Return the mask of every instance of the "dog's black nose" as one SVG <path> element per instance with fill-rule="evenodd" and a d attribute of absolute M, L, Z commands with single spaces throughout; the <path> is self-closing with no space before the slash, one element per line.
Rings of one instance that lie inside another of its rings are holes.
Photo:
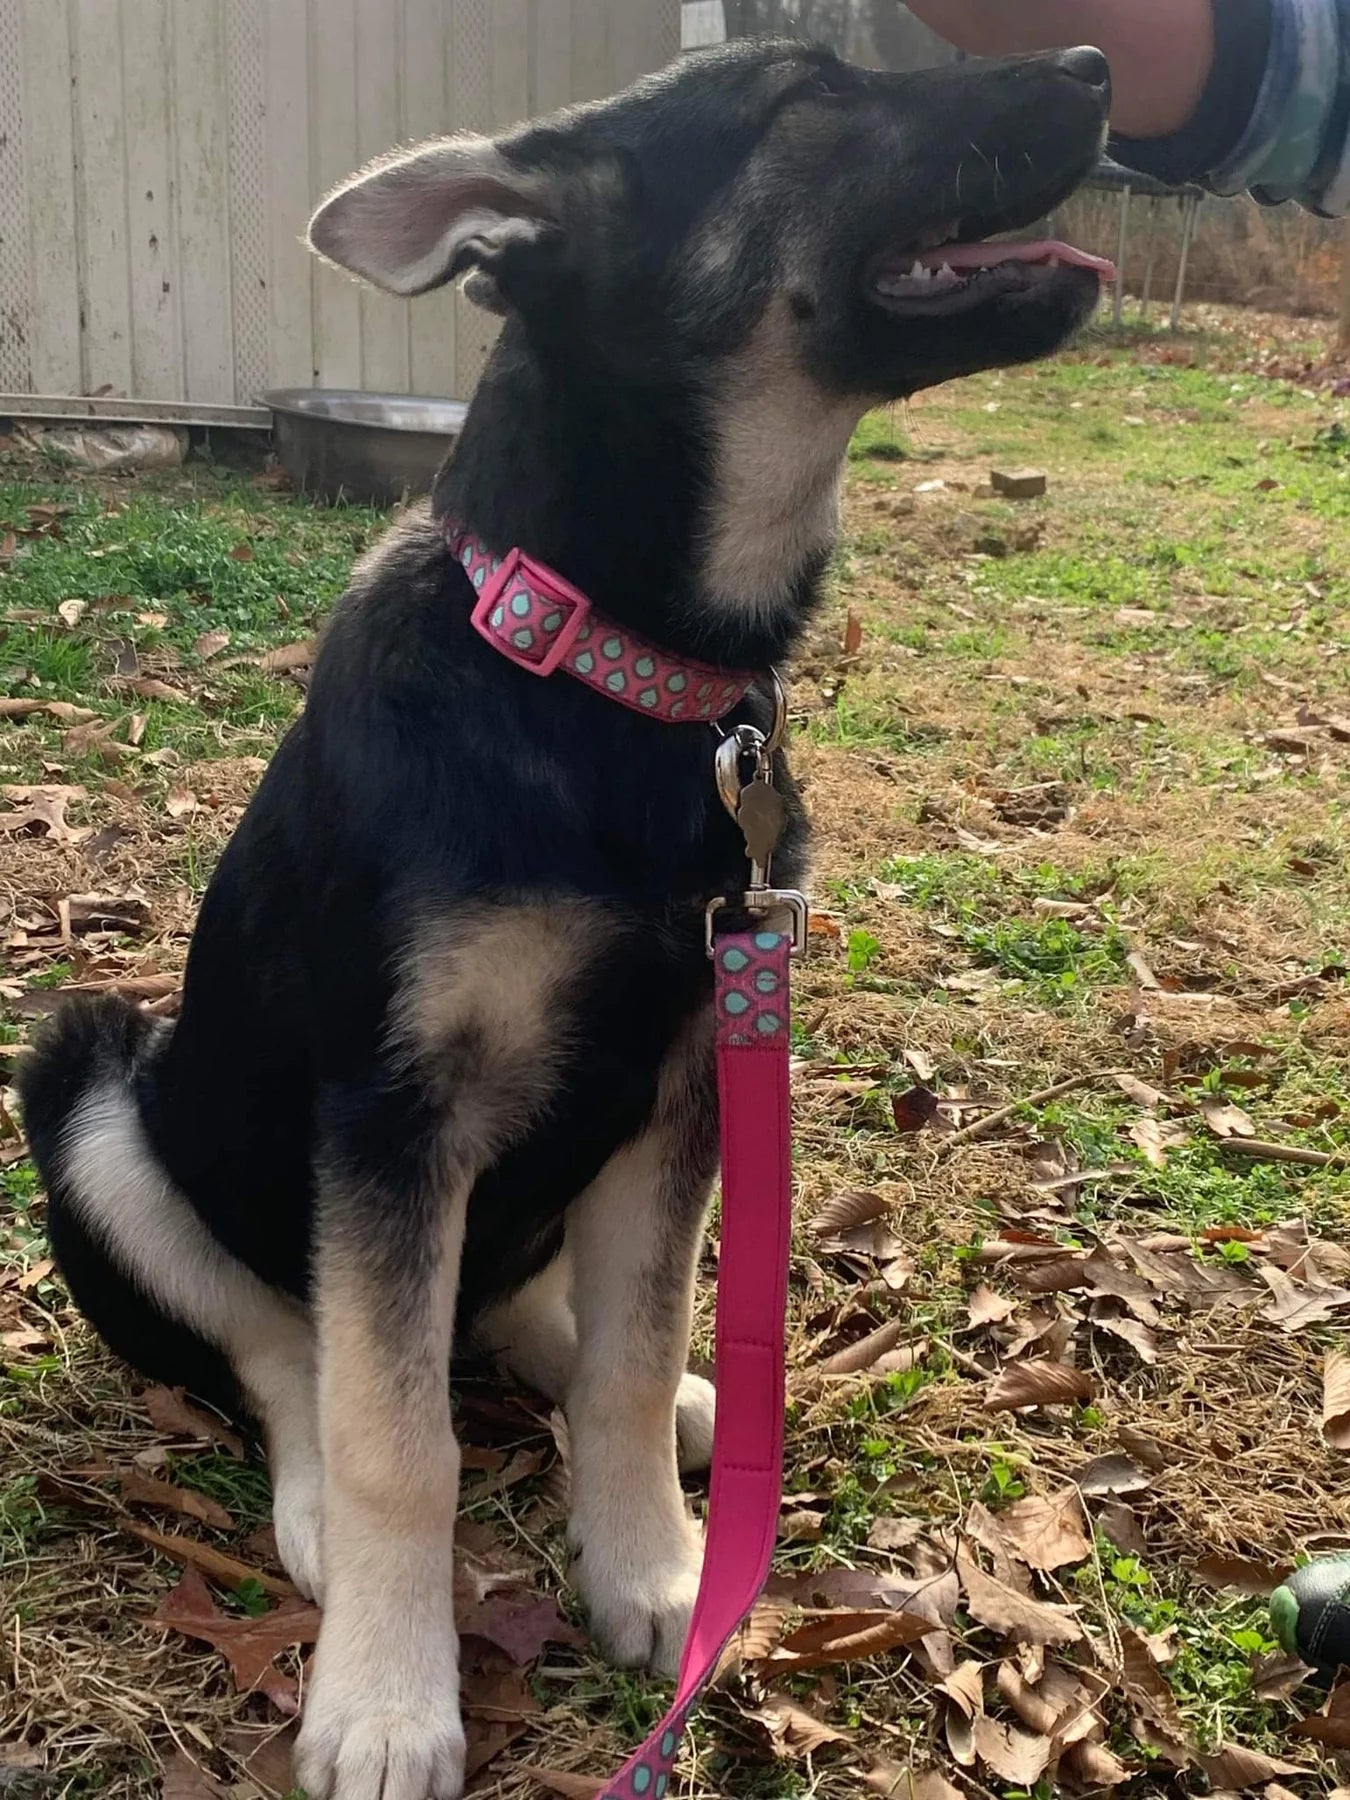
<path fill-rule="evenodd" d="M 1063 72 L 1086 85 L 1100 89 L 1108 88 L 1110 84 L 1110 69 L 1108 61 L 1101 51 L 1091 46 L 1080 46 L 1061 51 L 1056 59 Z"/>

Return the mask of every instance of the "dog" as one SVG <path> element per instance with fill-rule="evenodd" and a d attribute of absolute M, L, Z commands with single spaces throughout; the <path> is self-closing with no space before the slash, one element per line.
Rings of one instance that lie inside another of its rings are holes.
<path fill-rule="evenodd" d="M 476 592 L 446 530 L 467 529 L 500 557 L 517 547 L 566 578 L 605 616 L 678 657 L 757 676 L 718 728 L 772 724 L 770 670 L 790 655 L 821 593 L 848 439 L 864 410 L 956 376 L 1049 354 L 1086 318 L 1099 293 L 1096 264 L 1062 247 L 986 243 L 1046 215 L 1080 183 L 1100 155 L 1110 89 L 1104 58 L 1089 49 L 898 76 L 853 68 L 822 48 L 758 40 L 693 55 L 618 95 L 494 137 L 456 136 L 387 155 L 335 190 L 314 213 L 308 240 L 319 256 L 384 289 L 411 296 L 458 278 L 505 322 L 457 443 L 433 490 L 360 563 L 326 630 L 304 713 L 278 749 L 205 894 L 172 1027 L 109 998 L 68 1004 L 22 1064 L 23 1113 L 48 1194 L 51 1246 L 73 1297 L 110 1347 L 138 1369 L 256 1423 L 267 1446 L 282 1562 L 325 1609 L 298 1744 L 297 1777 L 315 1800 L 455 1800 L 464 1781 L 451 1560 L 459 1464 L 448 1377 L 453 1346 L 477 1345 L 566 1410 L 572 1444 L 570 1543 L 594 1638 L 615 1663 L 675 1671 L 699 1579 L 700 1545 L 678 1478 L 710 1456 L 714 1392 L 686 1369 L 696 1264 L 718 1153 L 705 906 L 747 887 L 746 846 L 714 787 L 715 729 L 640 715 L 561 671 L 542 681 L 500 653 L 470 624 Z M 780 751 L 773 772 L 788 813 L 774 877 L 797 885 L 807 848 L 803 811 Z"/>

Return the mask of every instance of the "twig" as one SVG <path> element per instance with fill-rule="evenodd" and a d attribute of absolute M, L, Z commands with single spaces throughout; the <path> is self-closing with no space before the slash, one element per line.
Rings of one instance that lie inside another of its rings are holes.
<path fill-rule="evenodd" d="M 1234 1136 L 1219 1140 L 1220 1147 L 1259 1160 L 1288 1163 L 1320 1168 L 1350 1167 L 1350 1154 L 1343 1152 L 1328 1152 L 1256 1139 Z"/>
<path fill-rule="evenodd" d="M 965 1143 L 981 1137 L 1010 1118 L 1023 1107 L 1038 1107 L 1074 1090 L 1093 1083 L 1112 1079 L 1130 1071 L 1114 1069 L 1082 1073 L 1004 1105 L 986 1116 L 942 1139 L 937 1148 L 938 1155 L 942 1156 Z"/>

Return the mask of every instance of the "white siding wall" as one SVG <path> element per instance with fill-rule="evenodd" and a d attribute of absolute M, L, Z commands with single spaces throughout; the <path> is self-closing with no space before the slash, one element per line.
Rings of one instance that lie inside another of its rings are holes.
<path fill-rule="evenodd" d="M 429 295 L 412 304 L 364 291 L 316 263 L 298 243 L 311 207 L 328 186 L 389 145 L 459 128 L 488 129 L 615 89 L 679 51 L 680 0 L 0 0 L 0 393 L 91 394 L 102 388 L 139 399 L 249 404 L 266 386 L 326 384 L 462 396 L 473 385 L 493 323 L 452 294 Z"/>

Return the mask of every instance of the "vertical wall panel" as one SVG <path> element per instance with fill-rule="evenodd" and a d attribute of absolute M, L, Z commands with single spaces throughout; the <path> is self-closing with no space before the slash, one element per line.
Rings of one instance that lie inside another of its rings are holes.
<path fill-rule="evenodd" d="M 105 384 L 121 395 L 132 392 L 132 345 L 127 228 L 127 203 L 120 6 L 101 0 L 73 0 L 71 12 L 75 122 L 75 167 L 80 258 L 79 287 L 82 322 L 82 375 L 88 389 Z"/>
<path fill-rule="evenodd" d="M 597 97 L 678 50 L 679 0 L 0 0 L 0 392 L 77 393 L 109 388 L 132 397 L 249 404 L 265 386 L 321 384 L 463 395 L 473 386 L 496 322 L 448 291 L 407 303 L 366 291 L 308 256 L 301 242 L 309 212 L 324 190 L 391 145 L 458 130 L 489 132 L 576 100 Z"/>
<path fill-rule="evenodd" d="M 19 0 L 0 0 L 0 390 L 26 389 L 32 374 L 30 249 L 25 191 L 24 95 Z"/>
<path fill-rule="evenodd" d="M 121 0 L 126 160 L 127 236 L 132 338 L 132 394 L 154 399 L 173 399 L 184 390 L 185 377 L 178 284 L 178 247 L 170 111 L 171 86 L 167 36 L 166 0 Z"/>
<path fill-rule="evenodd" d="M 237 384 L 234 358 L 230 221 L 228 199 L 228 98 L 225 71 L 226 50 L 222 0 L 194 0 L 190 6 L 176 0 L 169 9 L 174 71 L 173 108 L 178 164 L 181 264 L 178 282 L 186 369 L 185 398 L 205 401 L 236 398 Z M 139 48 L 132 44 L 127 54 L 136 55 Z M 97 8 L 104 0 L 89 0 Z"/>
<path fill-rule="evenodd" d="M 19 391 L 70 393 L 80 387 L 81 353 L 71 52 L 68 11 L 58 0 L 21 0 L 19 15 L 23 145 L 22 196 L 26 206 L 30 286 L 28 382 L 19 382 Z"/>
<path fill-rule="evenodd" d="M 235 395 L 243 403 L 253 402 L 270 385 L 268 188 L 272 172 L 267 155 L 267 104 L 263 9 L 257 0 L 226 0 L 225 26 L 228 130 L 228 198 L 232 259 L 231 286 Z"/>
<path fill-rule="evenodd" d="M 264 77 L 265 153 L 268 258 L 269 384 L 278 387 L 311 385 L 321 380 L 314 340 L 314 259 L 301 242 L 310 213 L 324 189 L 312 170 L 307 6 L 304 0 L 261 0 Z"/>

